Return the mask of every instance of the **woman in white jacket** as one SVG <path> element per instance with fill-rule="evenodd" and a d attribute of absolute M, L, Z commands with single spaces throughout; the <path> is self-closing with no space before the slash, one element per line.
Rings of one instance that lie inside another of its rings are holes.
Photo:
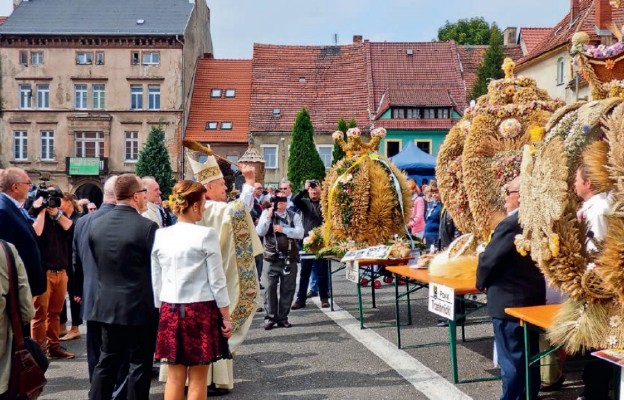
<path fill-rule="evenodd" d="M 206 189 L 199 183 L 187 180 L 176 183 L 169 199 L 171 209 L 178 217 L 177 224 L 157 231 L 152 254 L 152 277 L 156 306 L 161 308 L 156 349 L 156 359 L 168 365 L 168 377 L 165 389 L 165 400 L 183 399 L 185 382 L 189 380 L 188 399 L 206 399 L 208 365 L 216 360 L 231 358 L 227 342 L 232 330 L 229 309 L 229 300 L 217 233 L 214 229 L 194 224 L 201 219 L 205 206 L 204 196 Z"/>

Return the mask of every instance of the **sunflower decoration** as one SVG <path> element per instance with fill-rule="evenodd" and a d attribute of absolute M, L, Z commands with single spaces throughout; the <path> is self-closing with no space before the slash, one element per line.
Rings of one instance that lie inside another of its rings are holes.
<path fill-rule="evenodd" d="M 448 211 L 457 227 L 462 232 L 472 232 L 475 230 L 474 225 L 474 220 L 469 207 L 468 198 L 463 180 L 463 170 L 462 155 L 464 148 L 464 143 L 469 132 L 471 124 L 471 120 L 465 116 L 459 123 L 452 127 L 444 142 L 441 146 L 438 155 L 436 163 L 436 175 L 442 203 Z"/>
<path fill-rule="evenodd" d="M 387 134 L 384 128 L 378 128 L 371 131 L 371 141 L 366 143 L 362 140 L 360 128 L 352 128 L 347 133 L 347 141 L 341 131 L 334 132 L 333 138 L 348 155 L 332 167 L 325 180 L 321 198 L 322 211 L 325 221 L 321 231 L 314 234 L 322 239 L 323 247 L 316 253 L 326 255 L 340 255 L 349 250 L 387 243 L 397 235 L 405 236 L 407 232 L 405 225 L 411 214 L 411 194 L 407 186 L 407 176 L 386 158 L 381 156 L 377 152 L 381 139 Z M 318 249 L 318 243 L 310 248 Z"/>
<path fill-rule="evenodd" d="M 513 62 L 507 59 L 504 64 L 506 73 L 506 78 L 490 82 L 487 94 L 478 99 L 476 106 L 466 111 L 466 117 L 471 118 L 471 126 L 465 141 L 462 156 L 463 184 L 466 190 L 469 207 L 474 220 L 474 232 L 481 241 L 486 240 L 496 223 L 504 213 L 504 200 L 501 195 L 503 186 L 519 175 L 523 145 L 531 143 L 531 129 L 545 126 L 553 112 L 564 103 L 551 99 L 544 90 L 538 89 L 534 79 L 513 75 Z"/>

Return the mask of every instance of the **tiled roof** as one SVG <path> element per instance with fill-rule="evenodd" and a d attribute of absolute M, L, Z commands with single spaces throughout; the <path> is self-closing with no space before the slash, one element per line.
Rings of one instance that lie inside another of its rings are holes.
<path fill-rule="evenodd" d="M 13 12 L 4 24 L 0 25 L 0 34 L 60 34 L 75 35 L 79 34 L 92 35 L 183 35 L 194 7 L 188 0 L 48 0 L 36 0 L 34 1 L 23 1 Z M 136 22 L 143 19 L 141 24 Z"/>
<path fill-rule="evenodd" d="M 204 58 L 199 60 L 194 86 L 185 138 L 192 140 L 211 143 L 212 142 L 246 143 L 248 141 L 251 92 L 252 60 L 219 60 L 208 58 Z M 205 130 L 207 121 L 218 122 L 218 130 Z M 221 98 L 211 98 L 211 92 L 213 88 L 222 89 Z M 235 98 L 225 98 L 225 89 L 235 89 Z M 223 121 L 232 123 L 232 130 L 220 130 Z"/>
<path fill-rule="evenodd" d="M 466 106 L 466 92 L 461 74 L 457 47 L 454 42 L 434 42 L 378 43 L 365 42 L 370 65 L 370 74 L 372 82 L 372 91 L 370 100 L 374 110 L 378 109 L 383 95 L 388 89 L 417 90 L 424 88 L 434 88 L 440 92 L 449 92 L 457 111 L 463 111 Z"/>
<path fill-rule="evenodd" d="M 449 130 L 460 120 L 456 119 L 379 119 L 375 121 L 375 127 L 382 127 L 386 129 L 390 129 L 399 130 L 403 129 L 416 130 Z"/>
<path fill-rule="evenodd" d="M 462 62 L 463 74 L 468 94 L 470 93 L 476 79 L 477 69 L 482 62 L 486 51 L 489 47 L 488 45 L 458 45 L 458 53 Z M 520 45 L 509 45 L 504 47 L 504 55 L 511 58 L 515 61 L 518 61 L 523 55 L 522 50 Z"/>
<path fill-rule="evenodd" d="M 519 38 L 521 43 L 524 47 L 523 51 L 527 54 L 533 51 L 535 48 L 551 30 L 551 28 L 542 28 L 528 27 L 520 28 Z"/>
<path fill-rule="evenodd" d="M 405 89 L 388 89 L 383 95 L 377 116 L 378 117 L 382 114 L 389 108 L 393 106 L 432 107 L 456 107 L 450 95 L 448 90 L 436 88 L 437 87 L 428 88 Z"/>
<path fill-rule="evenodd" d="M 518 62 L 519 65 L 526 63 L 544 54 L 564 46 L 569 47 L 571 44 L 571 39 L 574 33 L 582 31 L 588 33 L 590 37 L 590 43 L 595 44 L 599 43 L 599 38 L 596 34 L 594 29 L 595 23 L 595 4 L 593 0 L 580 0 L 579 13 L 577 18 L 570 25 L 571 13 L 569 10 L 560 22 L 534 47 L 533 51 L 529 53 Z M 624 22 L 624 7 L 612 9 L 612 21 L 617 26 L 621 26 Z"/>
<path fill-rule="evenodd" d="M 367 102 L 366 62 L 363 44 L 357 43 L 352 45 L 334 46 L 293 46 L 254 44 L 252 67 L 253 90 L 251 98 L 250 130 L 254 132 L 268 132 L 291 131 L 297 114 L 303 106 L 307 108 L 316 132 L 333 132 L 340 118 L 350 119 L 354 118 L 359 126 L 363 127 L 369 124 L 369 106 Z"/>

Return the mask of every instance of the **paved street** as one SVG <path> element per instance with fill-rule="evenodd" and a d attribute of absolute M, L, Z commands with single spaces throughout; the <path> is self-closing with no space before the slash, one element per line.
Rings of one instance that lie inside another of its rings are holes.
<path fill-rule="evenodd" d="M 235 390 L 225 398 L 257 400 L 273 398 L 307 400 L 334 399 L 394 399 L 398 398 L 421 399 L 497 399 L 500 394 L 500 381 L 492 381 L 452 385 L 451 381 L 449 350 L 447 345 L 443 345 L 397 350 L 395 343 L 396 331 L 394 327 L 378 325 L 391 323 L 394 318 L 394 285 L 384 284 L 377 292 L 377 309 L 371 309 L 370 287 L 364 290 L 365 321 L 368 329 L 361 330 L 357 321 L 357 298 L 354 284 L 345 280 L 343 271 L 334 275 L 336 310 L 320 309 L 317 298 L 305 308 L 291 313 L 292 329 L 277 328 L 266 332 L 262 327 L 262 315 L 257 315 L 244 345 L 239 349 L 235 363 Z M 88 384 L 84 334 L 81 339 L 68 343 L 68 349 L 77 353 L 77 359 L 52 361 L 48 374 L 49 382 L 41 399 L 70 400 L 87 399 Z M 496 375 L 498 371 L 492 368 L 492 354 L 491 323 L 467 325 L 466 332 L 468 343 L 459 343 L 458 352 L 460 380 Z M 403 345 L 447 340 L 448 328 L 436 327 L 437 317 L 426 310 L 425 291 L 420 291 L 412 302 L 414 324 L 403 329 Z M 575 399 L 580 391 L 579 373 L 567 371 L 566 390 L 541 398 L 561 400 Z M 150 399 L 162 399 L 163 385 L 153 380 Z M 475 316 L 475 321 L 486 321 L 485 314 Z M 406 321 L 407 314 L 404 306 L 402 317 Z"/>

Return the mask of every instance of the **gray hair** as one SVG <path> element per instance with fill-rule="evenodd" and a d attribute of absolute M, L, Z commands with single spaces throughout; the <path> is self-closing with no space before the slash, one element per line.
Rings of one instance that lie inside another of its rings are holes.
<path fill-rule="evenodd" d="M 104 196 L 105 200 L 107 199 L 110 201 L 115 201 L 116 197 L 114 191 L 115 184 L 118 177 L 118 175 L 111 175 L 106 181 L 104 185 Z"/>
<path fill-rule="evenodd" d="M 0 192 L 4 192 L 8 191 L 13 184 L 21 182 L 22 177 L 21 173 L 25 171 L 20 168 L 16 167 L 10 167 L 2 171 L 0 175 Z"/>

